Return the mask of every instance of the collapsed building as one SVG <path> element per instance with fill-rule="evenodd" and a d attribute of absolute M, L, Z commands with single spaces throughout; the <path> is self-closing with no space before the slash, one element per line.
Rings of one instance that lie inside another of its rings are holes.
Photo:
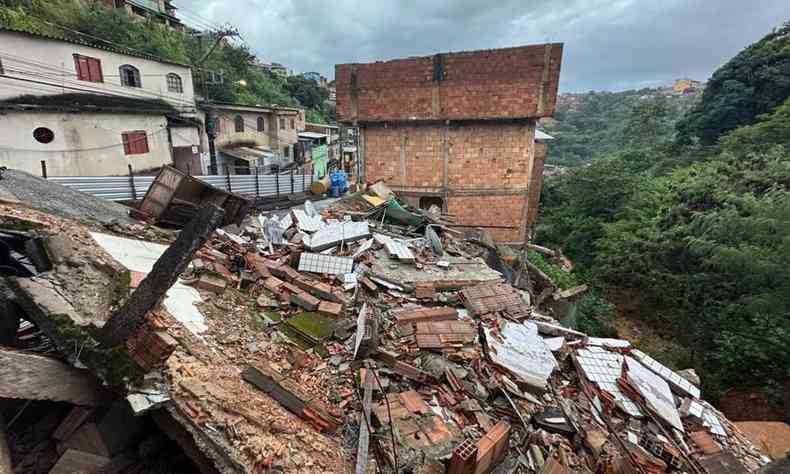
<path fill-rule="evenodd" d="M 538 118 L 553 116 L 557 93 L 562 55 L 562 44 L 554 43 L 501 49 L 452 53 L 363 64 L 340 64 L 335 67 L 338 122 L 360 127 L 359 158 L 362 162 L 361 177 L 368 182 L 383 180 L 407 202 L 426 209 L 433 204 L 458 217 L 456 225 L 471 228 L 486 227 L 498 242 L 524 242 L 536 216 L 547 146 L 535 135 Z"/>
<path fill-rule="evenodd" d="M 768 461 L 740 430 L 704 399 L 693 375 L 672 370 L 624 340 L 596 338 L 562 326 L 552 316 L 559 306 L 573 300 L 584 288 L 561 289 L 533 266 L 501 260 L 488 230 L 453 230 L 453 216 L 409 207 L 381 183 L 320 208 L 310 203 L 278 213 L 251 214 L 239 225 L 224 226 L 221 208 L 204 203 L 179 233 L 127 218 L 121 206 L 106 206 L 90 221 L 4 193 L 0 180 L 0 240 L 4 249 L 0 363 L 0 469 L 60 474 L 70 472 L 267 472 L 572 473 L 753 473 Z M 69 209 L 99 205 L 72 191 Z M 548 257 L 561 258 L 557 252 L 542 248 Z"/>

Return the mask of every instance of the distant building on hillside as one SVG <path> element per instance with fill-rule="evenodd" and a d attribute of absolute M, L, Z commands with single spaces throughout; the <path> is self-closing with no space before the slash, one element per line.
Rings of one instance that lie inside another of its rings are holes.
<path fill-rule="evenodd" d="M 181 30 L 185 26 L 176 16 L 177 7 L 174 6 L 170 0 L 102 0 L 109 6 L 118 9 L 122 9 L 134 17 L 143 19 L 147 19 L 164 24 L 172 28 Z"/>
<path fill-rule="evenodd" d="M 289 76 L 289 71 L 287 67 L 279 63 L 272 62 L 268 70 L 273 74 L 284 78 Z"/>
<path fill-rule="evenodd" d="M 319 87 L 326 89 L 328 88 L 328 79 L 319 73 L 317 72 L 306 72 L 301 75 L 306 79 L 314 81 Z"/>
<path fill-rule="evenodd" d="M 701 83 L 702 82 L 691 79 L 685 78 L 680 79 L 676 79 L 673 84 L 672 90 L 677 93 L 684 94 L 693 93 L 700 89 Z"/>
<path fill-rule="evenodd" d="M 271 72 L 272 68 L 272 64 L 266 63 L 255 57 L 249 61 L 249 66 L 261 72 Z"/>

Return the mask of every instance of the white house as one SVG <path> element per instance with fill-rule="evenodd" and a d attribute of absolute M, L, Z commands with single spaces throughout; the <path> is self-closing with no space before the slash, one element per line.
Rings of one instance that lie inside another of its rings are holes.
<path fill-rule="evenodd" d="M 128 173 L 129 164 L 136 171 L 143 171 L 174 163 L 181 168 L 200 164 L 201 121 L 197 118 L 191 70 L 188 65 L 170 62 L 139 52 L 127 50 L 110 45 L 0 28 L 0 165 L 33 173 L 41 173 L 43 161 L 50 176 L 119 175 Z"/>

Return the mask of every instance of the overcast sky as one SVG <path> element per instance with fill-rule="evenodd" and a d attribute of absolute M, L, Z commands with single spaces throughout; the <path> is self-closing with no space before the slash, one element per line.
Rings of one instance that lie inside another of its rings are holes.
<path fill-rule="evenodd" d="M 597 0 L 198 0 L 174 0 L 187 24 L 209 21 L 219 25 L 229 23 L 238 27 L 245 41 L 259 57 L 268 62 L 279 62 L 299 72 L 318 71 L 332 79 L 336 63 L 361 62 L 455 51 L 491 48 L 548 42 L 565 43 L 561 76 L 560 92 L 576 92 L 590 90 L 620 90 L 666 84 L 678 76 L 704 80 L 719 66 L 739 51 L 790 18 L 790 0 Z"/>

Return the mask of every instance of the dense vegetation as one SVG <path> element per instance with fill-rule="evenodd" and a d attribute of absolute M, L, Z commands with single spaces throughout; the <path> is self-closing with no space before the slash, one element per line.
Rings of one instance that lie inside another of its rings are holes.
<path fill-rule="evenodd" d="M 751 124 L 762 114 L 769 112 L 782 103 L 790 94 L 790 29 L 785 27 L 778 29 L 744 50 L 715 72 L 707 84 L 709 92 L 678 125 L 681 141 L 688 143 L 696 139 L 707 145 L 714 144 L 722 134 L 738 127 Z"/>
<path fill-rule="evenodd" d="M 136 50 L 169 60 L 192 65 L 196 93 L 213 100 L 249 104 L 274 104 L 306 107 L 307 121 L 334 122 L 334 109 L 327 105 L 328 92 L 318 87 L 316 83 L 299 76 L 284 78 L 259 70 L 249 64 L 254 56 L 247 47 L 232 40 L 224 41 L 207 56 L 215 42 L 215 37 L 208 32 L 188 31 L 181 32 L 167 28 L 154 20 L 142 21 L 133 19 L 122 10 L 109 9 L 98 1 L 52 0 L 0 0 L 0 26 L 72 38 Z M 212 84 L 206 79 L 209 71 L 222 74 L 222 83 Z"/>
<path fill-rule="evenodd" d="M 641 323 L 667 333 L 683 347 L 683 354 L 665 362 L 676 365 L 693 364 L 702 377 L 703 387 L 712 397 L 733 386 L 759 388 L 781 403 L 790 387 L 790 178 L 790 88 L 786 87 L 790 72 L 784 69 L 790 48 L 790 24 L 742 52 L 718 71 L 697 105 L 678 122 L 677 134 L 666 114 L 674 112 L 648 101 L 631 109 L 623 128 L 630 140 L 565 175 L 545 180 L 542 214 L 537 231 L 539 242 L 560 247 L 576 262 L 579 276 L 616 301 L 616 294 L 638 295 Z M 784 64 L 780 67 L 763 69 L 754 65 L 751 76 L 760 76 L 760 90 L 771 90 L 771 94 L 758 98 L 751 91 L 739 96 L 736 88 L 715 85 L 733 75 L 750 76 L 742 68 L 757 64 Z M 607 320 L 612 314 L 601 300 L 581 313 L 600 319 L 599 330 L 612 332 Z M 724 106 L 738 110 L 736 121 L 722 112 Z"/>
<path fill-rule="evenodd" d="M 665 89 L 646 89 L 617 92 L 590 92 L 582 94 L 565 94 L 560 96 L 553 119 L 546 120 L 541 126 L 545 131 L 555 137 L 548 151 L 548 164 L 572 167 L 585 164 L 595 157 L 611 153 L 634 142 L 634 127 L 671 130 L 678 118 L 695 103 L 696 98 L 692 96 L 675 95 Z M 639 123 L 638 118 L 650 120 L 661 119 L 663 123 L 657 124 Z M 661 109 L 652 114 L 642 112 L 652 108 Z"/>

